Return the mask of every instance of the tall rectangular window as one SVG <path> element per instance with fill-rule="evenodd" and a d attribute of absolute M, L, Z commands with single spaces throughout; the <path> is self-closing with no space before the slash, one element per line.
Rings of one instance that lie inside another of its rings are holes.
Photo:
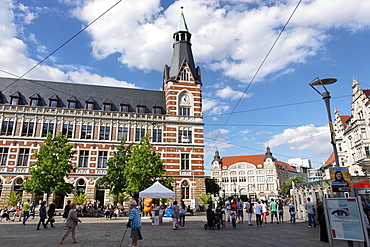
<path fill-rule="evenodd" d="M 38 106 L 39 99 L 37 98 L 32 98 L 30 101 L 30 106 Z"/>
<path fill-rule="evenodd" d="M 160 107 L 153 107 L 153 114 L 162 114 L 162 108 Z"/>
<path fill-rule="evenodd" d="M 180 107 L 179 110 L 179 115 L 182 116 L 190 116 L 190 108 L 184 107 Z"/>
<path fill-rule="evenodd" d="M 178 133 L 178 142 L 181 143 L 191 143 L 192 141 L 192 131 L 188 130 L 179 130 Z"/>
<path fill-rule="evenodd" d="M 189 170 L 190 168 L 189 154 L 181 154 L 181 170 Z"/>
<path fill-rule="evenodd" d="M 92 139 L 92 126 L 90 125 L 82 125 L 81 132 L 81 139 Z"/>
<path fill-rule="evenodd" d="M 363 128 L 361 130 L 362 139 L 367 139 L 367 135 L 366 130 L 367 129 Z"/>
<path fill-rule="evenodd" d="M 87 150 L 80 150 L 79 158 L 78 167 L 88 167 L 89 155 L 89 151 Z"/>
<path fill-rule="evenodd" d="M 86 104 L 86 109 L 89 110 L 94 110 L 94 103 L 88 102 Z"/>
<path fill-rule="evenodd" d="M 102 126 L 100 127 L 99 138 L 101 140 L 109 140 L 110 138 L 110 127 L 108 126 Z"/>
<path fill-rule="evenodd" d="M 1 131 L 1 135 L 12 135 L 14 127 L 14 121 L 3 121 Z"/>
<path fill-rule="evenodd" d="M 17 166 L 28 166 L 29 157 L 29 153 L 30 149 L 26 148 L 20 148 L 19 151 L 18 157 Z"/>
<path fill-rule="evenodd" d="M 366 158 L 370 158 L 370 151 L 369 146 L 365 146 L 365 152 Z"/>
<path fill-rule="evenodd" d="M 162 129 L 153 129 L 153 133 L 152 140 L 154 142 L 162 142 Z"/>
<path fill-rule="evenodd" d="M 120 106 L 120 111 L 123 112 L 129 112 L 129 105 L 126 105 L 124 104 Z"/>
<path fill-rule="evenodd" d="M 145 127 L 137 127 L 135 133 L 135 141 L 140 141 L 141 138 L 145 136 Z"/>
<path fill-rule="evenodd" d="M 67 136 L 67 138 L 73 138 L 73 126 L 74 128 L 73 124 L 63 124 L 62 133 L 62 134 Z"/>
<path fill-rule="evenodd" d="M 34 123 L 32 122 L 24 122 L 22 127 L 22 131 L 21 136 L 33 136 L 34 127 Z"/>
<path fill-rule="evenodd" d="M 54 123 L 44 123 L 43 126 L 42 133 L 42 137 L 46 137 L 48 134 L 49 133 L 53 134 L 54 132 Z"/>
<path fill-rule="evenodd" d="M 123 137 L 126 141 L 129 140 L 128 129 L 128 128 L 129 127 L 118 127 L 117 140 L 121 140 Z"/>
<path fill-rule="evenodd" d="M 0 165 L 4 166 L 6 165 L 8 156 L 9 148 L 2 148 L 1 146 L 0 151 Z"/>
<path fill-rule="evenodd" d="M 98 156 L 98 162 L 97 167 L 100 168 L 106 168 L 106 164 L 108 159 L 108 151 L 99 151 Z"/>
<path fill-rule="evenodd" d="M 71 109 L 76 109 L 77 103 L 76 101 L 68 101 L 68 108 Z"/>
<path fill-rule="evenodd" d="M 50 100 L 49 105 L 49 107 L 58 107 L 58 100 Z"/>

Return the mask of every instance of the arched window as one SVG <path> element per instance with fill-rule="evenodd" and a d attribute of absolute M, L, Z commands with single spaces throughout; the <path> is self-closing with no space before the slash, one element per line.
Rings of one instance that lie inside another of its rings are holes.
<path fill-rule="evenodd" d="M 21 188 L 24 181 L 23 178 L 19 177 L 20 178 L 15 179 L 13 189 L 13 191 L 17 193 L 22 195 L 23 194 L 23 190 Z"/>
<path fill-rule="evenodd" d="M 184 180 L 181 184 L 181 199 L 189 199 L 190 197 L 190 189 L 189 182 L 186 180 Z"/>

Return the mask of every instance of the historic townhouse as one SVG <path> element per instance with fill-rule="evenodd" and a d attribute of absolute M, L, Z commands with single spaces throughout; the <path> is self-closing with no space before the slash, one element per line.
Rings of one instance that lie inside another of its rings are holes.
<path fill-rule="evenodd" d="M 370 94 L 370 90 L 362 90 L 358 82 L 354 79 L 352 79 L 352 87 L 353 91 L 352 96 L 352 100 L 351 115 L 347 115 L 343 116 L 339 115 L 339 110 L 335 108 L 335 124 L 334 128 L 336 137 L 337 148 L 338 152 L 339 166 L 348 167 L 351 175 L 354 176 L 362 176 L 370 173 L 370 134 L 369 130 L 370 122 L 370 102 L 369 98 Z M 326 163 L 325 168 L 335 163 L 333 154 Z"/>
<path fill-rule="evenodd" d="M 158 91 L 141 89 L 102 86 L 21 79 L 0 78 L 0 122 L 1 126 L 0 141 L 0 205 L 11 191 L 22 193 L 21 186 L 24 180 L 29 174 L 30 165 L 36 161 L 32 154 L 38 151 L 49 132 L 55 135 L 59 133 L 66 134 L 74 146 L 76 153 L 72 160 L 73 165 L 77 167 L 77 171 L 66 178 L 66 182 L 73 184 L 76 192 L 86 193 L 88 198 L 93 198 L 107 204 L 111 198 L 105 190 L 96 186 L 97 180 L 106 173 L 106 161 L 113 156 L 117 146 L 123 137 L 129 142 L 137 142 L 147 133 L 151 135 L 155 151 L 160 152 L 165 165 L 166 176 L 176 177 L 175 191 L 178 199 L 189 199 L 197 197 L 200 193 L 205 192 L 204 177 L 204 145 L 202 111 L 202 86 L 200 68 L 195 66 L 191 46 L 191 36 L 182 13 L 177 30 L 173 35 L 173 53 L 171 66 L 164 66 L 163 89 Z M 60 207 L 67 198 L 72 198 L 72 194 L 66 197 L 54 195 L 58 202 Z M 24 193 L 24 196 L 30 198 L 31 194 Z M 44 195 L 35 195 L 41 199 Z"/>
<path fill-rule="evenodd" d="M 222 197 L 237 196 L 245 195 L 249 198 L 269 199 L 278 197 L 282 182 L 291 177 L 296 176 L 297 173 L 294 168 L 287 163 L 282 162 L 273 157 L 269 147 L 267 147 L 267 152 L 263 155 L 252 155 L 242 156 L 220 157 L 218 151 L 215 152 L 214 160 L 212 162 L 211 176 L 217 180 L 222 190 L 221 195 Z"/>

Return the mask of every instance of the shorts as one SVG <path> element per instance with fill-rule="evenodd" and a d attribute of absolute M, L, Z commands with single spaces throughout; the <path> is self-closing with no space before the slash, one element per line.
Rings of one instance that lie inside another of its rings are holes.
<path fill-rule="evenodd" d="M 271 213 L 271 217 L 275 215 L 276 217 L 277 215 L 277 211 L 270 211 Z"/>
<path fill-rule="evenodd" d="M 243 217 L 243 210 L 237 210 L 237 216 L 239 217 Z"/>
<path fill-rule="evenodd" d="M 283 210 L 278 210 L 279 215 L 282 214 L 283 214 Z"/>

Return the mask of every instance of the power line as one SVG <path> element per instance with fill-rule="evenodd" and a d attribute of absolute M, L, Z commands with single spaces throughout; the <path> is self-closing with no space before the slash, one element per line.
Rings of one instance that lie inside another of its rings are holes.
<path fill-rule="evenodd" d="M 108 9 L 96 18 L 74 35 L 57 48 L 47 56 L 23 74 L 20 76 L 13 82 L 3 89 L 3 91 L 4 91 L 22 78 L 38 66 L 55 53 L 71 41 L 81 33 L 89 27 L 99 19 L 112 9 L 122 1 L 123 0 L 120 0 L 118 1 Z"/>
<path fill-rule="evenodd" d="M 284 26 L 277 37 L 269 50 L 253 76 L 251 80 L 247 86 L 243 93 L 234 107 L 232 111 L 225 122 L 224 127 L 223 125 L 222 130 L 229 120 L 240 103 L 243 97 L 246 93 L 264 64 L 267 59 L 275 46 L 277 42 L 280 38 L 285 29 L 290 21 L 301 2 L 303 0 L 299 0 L 299 1 L 295 8 L 288 19 Z M 216 139 L 216 141 L 219 136 L 221 132 L 221 130 L 217 133 Z M 215 142 L 214 140 L 213 144 Z"/>
<path fill-rule="evenodd" d="M 321 98 L 317 100 L 313 100 L 309 101 L 298 102 L 280 105 L 264 107 L 252 109 L 245 110 L 239 111 L 234 111 L 230 113 L 223 113 L 219 114 L 209 115 L 204 116 L 204 118 L 221 116 L 226 115 L 238 114 L 248 112 L 263 110 L 279 108 L 298 105 L 305 104 L 307 104 L 317 102 L 322 102 Z M 342 96 L 332 97 L 332 99 L 335 99 L 347 97 L 352 97 L 352 95 L 346 95 Z"/>

